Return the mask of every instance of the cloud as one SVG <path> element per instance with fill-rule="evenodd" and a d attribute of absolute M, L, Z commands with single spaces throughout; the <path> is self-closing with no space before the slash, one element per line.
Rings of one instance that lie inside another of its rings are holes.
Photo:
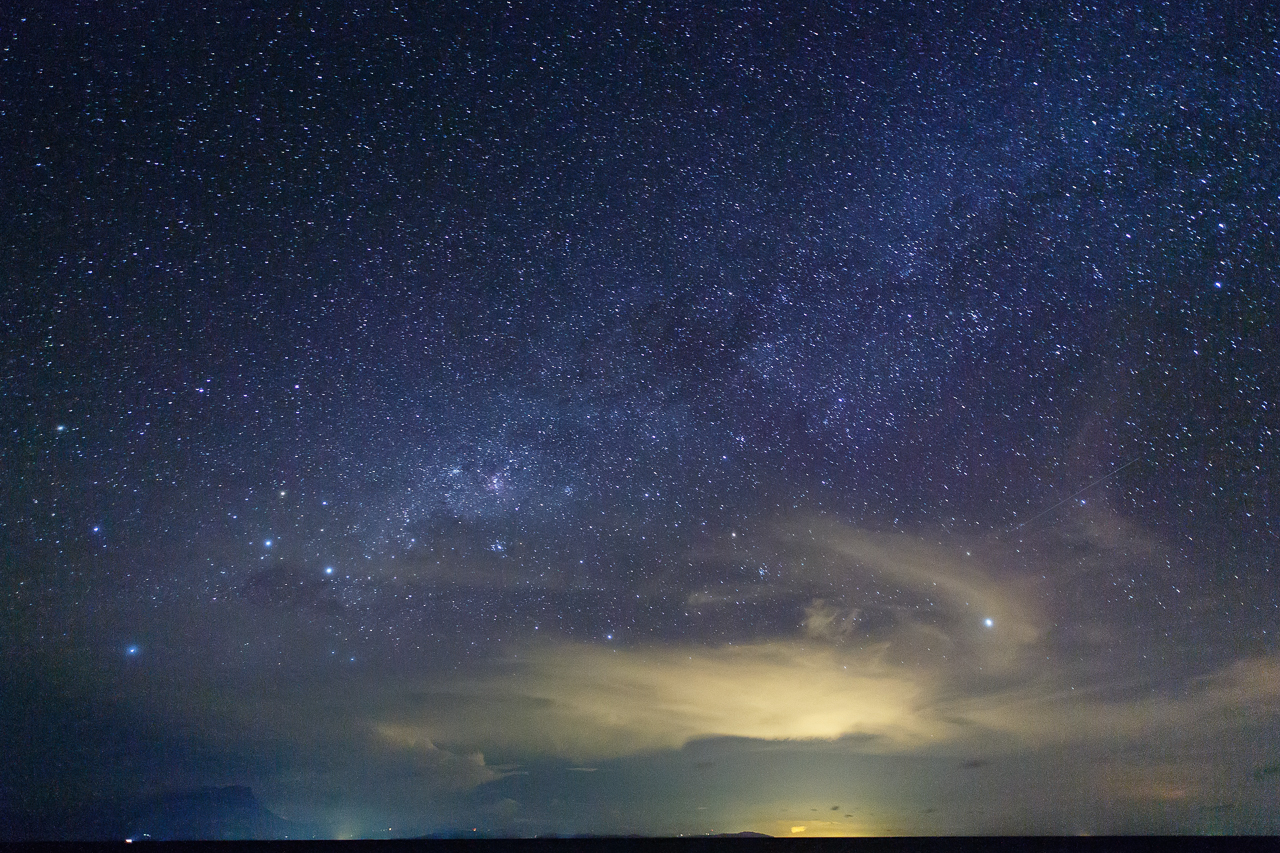
<path fill-rule="evenodd" d="M 282 564 L 257 575 L 204 621 L 173 618 L 165 611 L 129 625 L 151 650 L 145 667 L 131 666 L 112 682 L 86 664 L 66 683 L 125 696 L 136 717 L 185 738 L 198 731 L 205 751 L 223 756 L 217 784 L 250 784 L 268 806 L 293 820 L 324 821 L 348 807 L 352 826 L 380 826 L 381 814 L 411 815 L 417 826 L 442 825 L 502 796 L 529 803 L 530 815 L 560 815 L 550 797 L 538 800 L 547 768 L 578 766 L 555 783 L 610 794 L 631 809 L 640 795 L 615 780 L 697 776 L 690 756 L 712 748 L 731 768 L 715 783 L 729 790 L 754 774 L 762 751 L 791 758 L 785 787 L 815 786 L 795 813 L 769 807 L 754 825 L 772 832 L 774 818 L 820 830 L 810 806 L 857 797 L 876 802 L 888 774 L 910 774 L 920 809 L 948 796 L 966 803 L 1021 796 L 1037 810 L 1062 797 L 1088 827 L 1097 801 L 1207 808 L 1222 799 L 1246 805 L 1270 796 L 1280 745 L 1280 657 L 1258 642 L 1244 659 L 1239 641 L 1174 596 L 1157 632 L 1116 593 L 1116 578 L 1133 578 L 1173 550 L 1139 534 L 1041 545 L 936 534 L 935 538 L 859 530 L 816 518 L 793 519 L 737 536 L 724 563 L 752 582 L 706 585 L 708 606 L 722 625 L 771 601 L 787 634 L 718 645 L 680 641 L 642 645 L 503 637 L 504 659 L 468 658 L 460 669 L 431 650 L 377 657 L 375 643 L 351 666 L 329 659 L 337 641 L 315 607 L 317 587 Z M 918 823 L 887 824 L 862 809 L 840 831 L 907 831 Z M 1006 830 L 957 812 L 938 828 Z M 766 780 L 740 796 L 743 803 L 769 803 L 777 783 Z M 404 632 L 404 646 L 447 631 L 425 619 L 419 633 Z M 105 631 L 88 615 L 78 630 L 84 648 Z M 891 811 L 902 789 L 888 787 L 884 807 Z M 724 826 L 755 818 L 745 805 Z M 181 781 L 190 770 L 176 763 L 167 773 Z M 1221 655 L 1203 653 L 1211 639 L 1221 639 Z M 672 604 L 690 594 L 673 582 Z M 1042 824 L 1051 831 L 1071 831 L 1077 824 Z M 653 814 L 672 805 L 654 794 Z M 711 809 L 738 808 L 727 795 Z M 842 797 L 817 789 L 839 783 Z"/>
<path fill-rule="evenodd" d="M 823 599 L 817 598 L 805 610 L 805 619 L 802 623 L 807 637 L 816 639 L 835 640 L 844 638 L 850 635 L 860 614 L 859 608 L 838 609 L 828 605 Z"/>
<path fill-rule="evenodd" d="M 1165 657 L 1146 673 L 1141 653 L 1119 657 L 1141 642 L 1140 628 L 1100 606 L 1108 590 L 1086 578 L 1065 595 L 1061 575 L 1088 554 L 1104 580 L 1106 559 L 1126 567 L 1137 547 L 1033 550 L 1024 543 L 877 533 L 812 518 L 794 519 L 736 538 L 734 559 L 764 565 L 770 578 L 714 597 L 715 617 L 732 623 L 734 609 L 773 599 L 790 633 L 720 646 L 681 641 L 640 645 L 526 638 L 500 660 L 477 660 L 456 671 L 424 653 L 335 670 L 316 664 L 317 651 L 332 647 L 306 598 L 298 616 L 280 606 L 268 634 L 292 637 L 293 666 L 262 680 L 222 677 L 220 663 L 263 629 L 258 600 L 230 602 L 202 636 L 206 653 L 198 661 L 154 655 L 148 673 L 184 689 L 178 693 L 139 692 L 164 718 L 239 752 L 273 756 L 270 768 L 246 763 L 245 778 L 271 807 L 294 819 L 319 820 L 351 803 L 353 825 L 377 825 L 372 815 L 392 812 L 446 823 L 454 809 L 512 794 L 523 803 L 529 795 L 512 773 L 572 762 L 580 769 L 566 775 L 606 786 L 624 764 L 676 766 L 684 748 L 725 742 L 725 753 L 798 755 L 788 781 L 827 782 L 853 766 L 891 767 L 937 768 L 948 779 L 961 761 L 987 761 L 964 774 L 966 785 L 1001 776 L 1000 797 L 1029 789 L 1065 791 L 1082 786 L 1117 801 L 1187 804 L 1255 783 L 1254 770 L 1275 761 L 1274 722 L 1280 711 L 1280 655 L 1180 666 Z M 1195 737 L 1195 756 L 1217 756 L 1234 743 L 1270 743 L 1266 750 L 1225 760 L 1171 759 L 1167 743 L 1185 746 Z M 271 602 L 304 586 L 277 570 L 257 577 L 246 590 Z M 862 813 L 831 830 L 894 829 Z M 806 806 L 786 820 L 822 830 Z M 1070 764 L 1070 783 L 1038 781 Z M 934 782 L 919 781 L 921 802 Z"/>
<path fill-rule="evenodd" d="M 1111 740 L 1157 739 L 1168 734 L 1210 736 L 1280 714 L 1280 656 L 1272 655 L 1236 661 L 1214 673 L 1190 680 L 1179 695 L 1146 691 L 1135 697 L 1107 698 L 1085 686 L 1054 686 L 1044 679 L 1005 691 L 952 703 L 952 712 L 982 726 L 1014 736 L 1029 744 L 1088 740 L 1094 743 Z"/>
<path fill-rule="evenodd" d="M 618 648 L 568 640 L 529 645 L 491 674 L 422 687 L 396 723 L 426 742 L 501 750 L 504 755 L 553 756 L 573 761 L 593 761 L 681 747 L 697 739 L 728 737 L 773 741 L 840 740 L 865 753 L 960 752 L 978 743 L 996 752 L 1084 742 L 1153 741 L 1178 730 L 1233 725 L 1233 714 L 1255 719 L 1280 711 L 1280 658 L 1266 657 L 1236 662 L 1206 676 L 1182 683 L 1182 694 L 1158 696 L 1134 691 L 1140 681 L 1109 674 L 1093 683 L 1052 657 L 1042 587 L 1000 566 L 1010 558 L 997 548 L 933 545 L 907 536 L 875 534 L 828 523 L 806 521 L 777 531 L 792 555 L 793 574 L 820 575 L 838 603 L 815 598 L 806 610 L 802 630 L 789 638 L 715 647 L 677 644 Z M 904 607 L 893 625 L 870 636 L 855 629 L 862 613 L 854 602 L 870 588 L 893 590 L 924 605 Z"/>
<path fill-rule="evenodd" d="M 862 751 L 907 751 L 959 739 L 973 723 L 950 707 L 963 676 L 976 671 L 988 675 L 1016 673 L 1026 651 L 1045 634 L 1039 611 L 1024 585 L 993 577 L 962 551 L 927 545 L 905 536 L 880 536 L 817 520 L 777 530 L 774 542 L 796 583 L 804 583 L 803 573 L 822 576 L 837 603 L 815 598 L 804 613 L 803 636 L 716 647 L 677 644 L 619 648 L 565 641 L 526 646 L 499 673 L 426 687 L 416 692 L 420 702 L 397 723 L 432 743 L 479 745 L 513 754 L 557 756 L 583 762 L 680 747 L 695 739 L 719 737 L 783 740 L 856 738 Z M 871 637 L 856 630 L 862 612 L 854 602 L 869 581 L 922 604 L 920 609 L 902 606 L 894 623 Z"/>
<path fill-rule="evenodd" d="M 873 598 L 862 591 L 871 584 L 896 594 L 910 604 L 898 608 L 898 626 L 930 627 L 933 634 L 956 646 L 951 663 L 974 664 L 989 674 L 1018 668 L 1027 650 L 1044 637 L 1047 624 L 1036 582 L 994 566 L 1008 555 L 984 553 L 975 546 L 930 544 L 902 534 L 878 534 L 819 519 L 806 519 L 780 527 L 777 534 L 807 559 L 795 562 L 811 575 L 821 573 L 830 589 L 842 595 L 846 602 Z M 915 638 L 917 631 L 901 630 L 890 639 L 900 642 Z M 811 610 L 809 617 L 820 625 L 825 616 Z"/>
<path fill-rule="evenodd" d="M 551 643 L 528 649 L 516 671 L 464 686 L 450 685 L 452 708 L 445 714 L 424 713 L 419 729 L 422 737 L 449 743 L 480 743 L 523 753 L 563 756 L 578 762 L 656 750 L 678 748 L 696 738 L 723 736 L 765 739 L 832 739 L 856 733 L 903 747 L 940 737 L 943 724 L 920 713 L 919 703 L 928 693 L 928 677 L 916 678 L 883 664 L 879 648 L 852 652 L 790 641 L 714 648 L 653 647 L 619 650 L 582 643 Z"/>
<path fill-rule="evenodd" d="M 955 685 L 938 673 L 893 665 L 884 659 L 885 647 L 848 652 L 835 647 L 790 641 L 715 648 L 660 648 L 617 650 L 585 644 L 555 643 L 529 650 L 517 673 L 476 682 L 451 695 L 451 712 L 379 731 L 394 732 L 401 742 L 440 740 L 585 761 L 680 747 L 697 738 L 732 737 L 771 740 L 832 740 L 854 737 L 859 752 L 909 752 L 965 744 L 983 736 L 999 735 L 1006 748 L 1033 748 L 1048 744 L 1147 738 L 1203 726 L 1230 726 L 1240 714 L 1254 720 L 1280 710 L 1280 659 L 1245 660 L 1202 680 L 1192 695 L 1180 698 L 1104 698 L 1042 678 L 1008 689 L 971 696 L 955 696 Z"/>
<path fill-rule="evenodd" d="M 461 755 L 439 748 L 417 728 L 393 723 L 379 723 L 374 726 L 374 731 L 383 743 L 412 757 L 438 784 L 445 788 L 463 790 L 502 778 L 505 774 L 502 769 L 486 765 L 483 753 L 477 750 Z"/>

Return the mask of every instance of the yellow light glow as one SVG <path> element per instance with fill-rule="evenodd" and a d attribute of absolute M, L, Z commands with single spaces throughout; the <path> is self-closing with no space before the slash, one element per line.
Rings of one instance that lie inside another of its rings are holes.
<path fill-rule="evenodd" d="M 835 739 L 848 734 L 864 735 L 894 750 L 929 743 L 947 735 L 952 724 L 920 710 L 921 701 L 930 691 L 929 673 L 904 672 L 883 664 L 879 648 L 849 651 L 788 641 L 717 648 L 642 648 L 623 650 L 572 643 L 548 644 L 525 652 L 520 672 L 470 686 L 465 712 L 418 722 L 380 723 L 377 731 L 401 744 L 468 743 L 510 747 L 590 761 L 656 749 L 678 748 L 697 738 L 724 736 L 779 740 Z"/>

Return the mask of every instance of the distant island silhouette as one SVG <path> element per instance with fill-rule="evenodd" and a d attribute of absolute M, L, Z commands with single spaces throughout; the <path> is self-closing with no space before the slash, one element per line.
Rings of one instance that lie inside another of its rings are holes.
<path fill-rule="evenodd" d="M 223 787 L 206 787 L 164 795 L 153 799 L 139 807 L 129 825 L 128 838 L 132 840 L 276 840 L 297 839 L 310 840 L 325 837 L 317 828 L 283 818 L 264 807 L 248 786 L 227 786 Z"/>

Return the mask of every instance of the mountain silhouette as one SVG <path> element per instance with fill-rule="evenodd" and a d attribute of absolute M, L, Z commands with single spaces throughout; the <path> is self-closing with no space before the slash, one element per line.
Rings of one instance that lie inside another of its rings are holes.
<path fill-rule="evenodd" d="M 248 786 L 228 786 L 203 788 L 170 794 L 151 800 L 139 808 L 130 824 L 129 839 L 174 840 L 314 839 L 318 836 L 315 828 L 280 817 L 262 806 Z"/>

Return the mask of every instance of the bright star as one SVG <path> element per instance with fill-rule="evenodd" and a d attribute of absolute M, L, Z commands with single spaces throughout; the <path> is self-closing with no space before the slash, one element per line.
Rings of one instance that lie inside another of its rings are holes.
<path fill-rule="evenodd" d="M 986 627 L 991 628 L 994 626 L 994 620 L 991 618 L 985 618 L 983 623 Z"/>

